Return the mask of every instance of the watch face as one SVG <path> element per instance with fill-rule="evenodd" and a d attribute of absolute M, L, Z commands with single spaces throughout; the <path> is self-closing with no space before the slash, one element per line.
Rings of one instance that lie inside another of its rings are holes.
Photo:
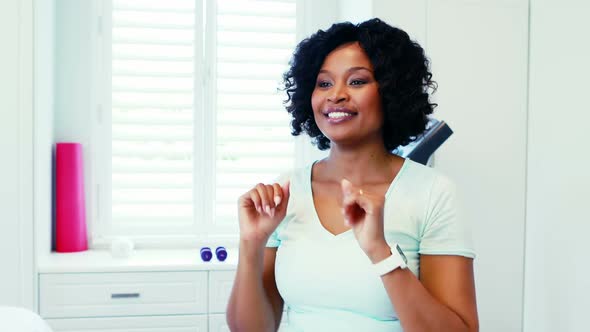
<path fill-rule="evenodd" d="M 402 250 L 398 244 L 396 244 L 396 249 L 403 259 L 405 264 L 407 264 L 407 259 L 405 255 Z"/>

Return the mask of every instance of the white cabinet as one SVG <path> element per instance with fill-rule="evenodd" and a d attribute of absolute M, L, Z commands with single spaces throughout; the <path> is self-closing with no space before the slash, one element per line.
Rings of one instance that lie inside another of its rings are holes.
<path fill-rule="evenodd" d="M 82 273 L 42 273 L 39 278 L 39 310 L 41 315 L 56 332 L 80 332 L 84 331 L 101 332 L 168 332 L 229 331 L 225 319 L 225 311 L 235 276 L 235 270 L 227 271 L 170 271 L 136 272 Z"/>
<path fill-rule="evenodd" d="M 225 313 L 235 277 L 236 271 L 211 271 L 209 274 L 209 313 Z"/>
<path fill-rule="evenodd" d="M 131 331 L 136 332 L 146 331 L 153 332 L 207 332 L 207 315 L 186 315 L 184 316 L 157 316 L 135 317 L 86 318 L 52 319 L 46 320 L 51 327 L 55 332 L 127 332 Z"/>
<path fill-rule="evenodd" d="M 39 276 L 40 314 L 56 332 L 122 332 L 126 331 L 141 332 L 213 332 L 230 331 L 227 325 L 225 313 L 236 273 L 235 269 L 218 271 L 169 271 L 135 272 L 73 273 L 44 273 Z M 280 330 L 289 323 L 287 313 L 283 313 Z"/>
<path fill-rule="evenodd" d="M 100 273 L 51 273 L 41 274 L 39 279 L 40 297 L 40 314 L 56 332 L 81 332 L 85 331 L 98 332 L 208 332 L 208 271 L 155 271 L 149 272 Z"/>
<path fill-rule="evenodd" d="M 227 324 L 225 314 L 212 314 L 214 315 L 209 315 L 209 332 L 230 332 L 230 330 Z"/>
<path fill-rule="evenodd" d="M 234 269 L 233 271 L 211 271 L 209 274 L 209 326 L 209 332 L 229 332 L 230 330 L 226 322 L 225 312 L 231 292 L 236 273 Z M 283 312 L 279 331 L 288 324 L 288 316 L 286 312 Z"/>
<path fill-rule="evenodd" d="M 207 314 L 207 272 L 139 272 L 137 273 L 80 273 L 58 274 L 42 274 L 40 278 L 40 315 L 46 318 L 124 316 L 187 314 Z"/>
<path fill-rule="evenodd" d="M 227 324 L 225 314 L 236 273 L 236 271 L 210 271 L 209 276 L 209 332 L 231 332 Z"/>
<path fill-rule="evenodd" d="M 209 332 L 231 332 L 227 324 L 225 314 L 213 314 L 209 316 Z M 279 332 L 283 331 L 288 325 L 288 316 L 284 311 L 282 318 L 281 323 L 279 327 Z"/>

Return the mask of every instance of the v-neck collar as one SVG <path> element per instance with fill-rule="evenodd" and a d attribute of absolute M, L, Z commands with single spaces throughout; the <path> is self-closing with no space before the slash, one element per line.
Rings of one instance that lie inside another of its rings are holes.
<path fill-rule="evenodd" d="M 313 224 L 318 226 L 321 230 L 321 233 L 331 238 L 341 238 L 353 233 L 352 227 L 342 233 L 335 234 L 326 229 L 320 219 L 316 209 L 313 195 L 312 178 L 313 171 L 313 167 L 319 160 L 315 160 L 308 168 L 307 181 L 307 196 L 310 201 L 311 206 L 312 210 Z M 406 157 L 403 163 L 398 172 L 391 182 L 385 194 L 385 202 L 388 198 L 398 182 L 400 177 L 411 161 Z"/>

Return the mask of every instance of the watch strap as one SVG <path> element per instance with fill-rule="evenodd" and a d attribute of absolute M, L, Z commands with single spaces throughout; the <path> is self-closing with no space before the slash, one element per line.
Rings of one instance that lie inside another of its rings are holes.
<path fill-rule="evenodd" d="M 377 263 L 373 264 L 373 268 L 375 272 L 378 276 L 382 276 L 398 268 L 406 269 L 407 265 L 404 259 L 397 249 L 397 245 L 391 248 L 390 247 L 391 255 L 383 260 Z"/>

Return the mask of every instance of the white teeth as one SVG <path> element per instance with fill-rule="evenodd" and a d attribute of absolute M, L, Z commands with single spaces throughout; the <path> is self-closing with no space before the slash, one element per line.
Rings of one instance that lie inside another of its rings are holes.
<path fill-rule="evenodd" d="M 328 117 L 331 118 L 341 118 L 353 115 L 351 113 L 341 112 L 330 112 L 329 114 L 328 112 Z"/>

